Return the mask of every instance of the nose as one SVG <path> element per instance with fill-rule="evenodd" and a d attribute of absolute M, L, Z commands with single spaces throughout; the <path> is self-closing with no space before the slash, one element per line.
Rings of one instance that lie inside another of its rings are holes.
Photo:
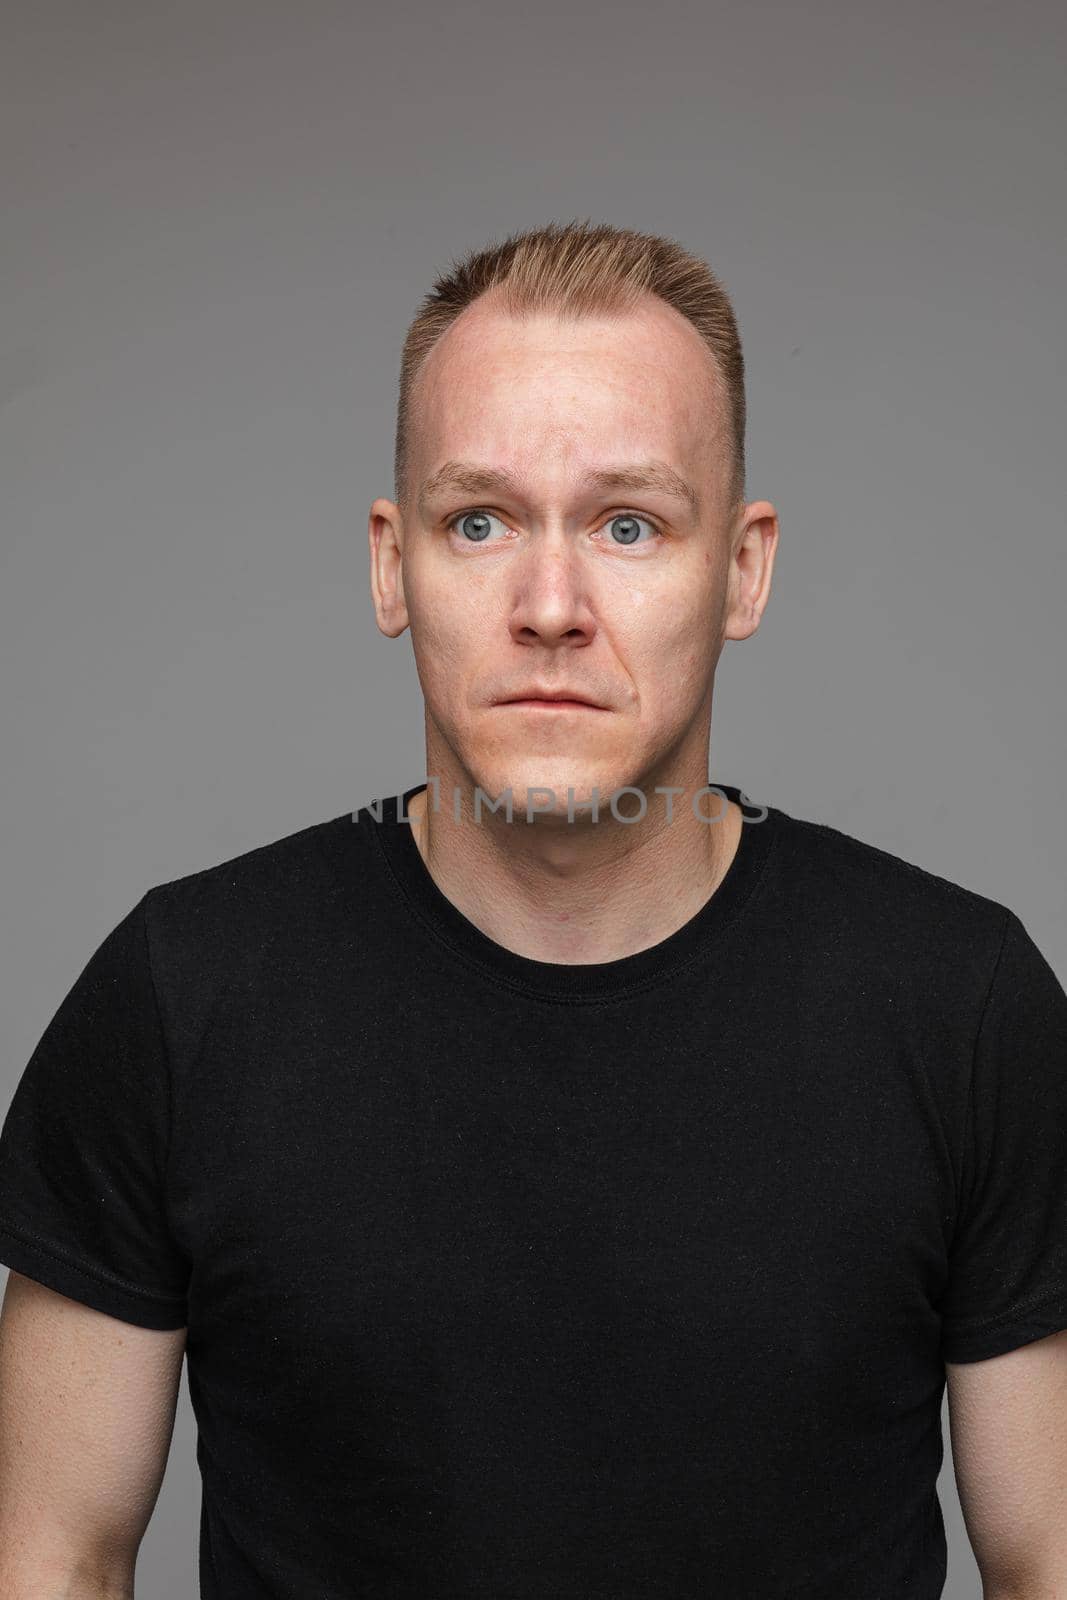
<path fill-rule="evenodd" d="M 511 635 L 518 644 L 565 645 L 581 646 L 591 642 L 596 632 L 589 594 L 589 572 L 570 538 L 561 531 L 544 529 L 531 540 L 519 560 L 510 567 L 513 584 L 510 623 Z"/>

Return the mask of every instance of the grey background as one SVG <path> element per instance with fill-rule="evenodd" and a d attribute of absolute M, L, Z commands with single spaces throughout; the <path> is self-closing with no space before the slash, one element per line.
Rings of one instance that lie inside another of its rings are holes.
<path fill-rule="evenodd" d="M 744 338 L 749 385 L 749 496 L 775 502 L 783 531 L 770 607 L 755 639 L 727 647 L 718 675 L 710 770 L 758 799 L 833 825 L 1012 906 L 1063 979 L 1067 974 L 1062 801 L 1064 790 L 1063 259 L 1064 25 L 1054 5 L 741 4 L 386 5 L 185 0 L 180 6 L 44 0 L 4 12 L 0 412 L 3 1100 L 87 955 L 145 890 L 424 778 L 420 696 L 407 635 L 390 642 L 376 631 L 367 580 L 366 512 L 376 494 L 389 494 L 399 346 L 420 297 L 453 256 L 518 228 L 579 215 L 671 234 L 706 257 L 731 290 Z M 185 1377 L 166 1481 L 138 1563 L 138 1592 L 163 1600 L 194 1595 L 200 1495 Z M 950 1544 L 948 1600 L 980 1593 L 951 1475 L 946 1413 L 941 1493 Z"/>

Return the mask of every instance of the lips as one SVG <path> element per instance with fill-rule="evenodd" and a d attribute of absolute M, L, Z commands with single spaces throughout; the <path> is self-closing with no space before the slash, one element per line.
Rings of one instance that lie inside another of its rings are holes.
<path fill-rule="evenodd" d="M 529 699 L 503 703 L 507 705 L 538 714 L 573 712 L 586 712 L 600 709 L 585 702 L 569 701 L 556 701 L 544 699 Z"/>
<path fill-rule="evenodd" d="M 588 701 L 569 696 L 540 696 L 533 695 L 517 697 L 502 701 L 497 704 L 533 709 L 558 710 L 601 710 L 606 709 Z"/>
<path fill-rule="evenodd" d="M 499 704 L 556 706 L 562 709 L 569 707 L 601 710 L 606 708 L 593 701 L 580 690 L 540 690 L 533 688 L 497 702 Z"/>

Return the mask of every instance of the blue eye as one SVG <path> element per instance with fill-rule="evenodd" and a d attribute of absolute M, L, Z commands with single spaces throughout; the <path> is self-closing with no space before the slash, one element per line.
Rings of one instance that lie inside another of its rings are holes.
<path fill-rule="evenodd" d="M 489 513 L 481 511 L 471 511 L 458 514 L 445 525 L 450 529 L 460 531 L 466 542 L 474 543 L 483 542 L 488 538 L 491 523 L 497 522 L 501 527 L 505 526 L 500 521 Z"/>
<path fill-rule="evenodd" d="M 638 542 L 638 528 L 641 523 L 650 528 L 655 538 L 661 537 L 657 528 L 647 519 L 628 513 L 614 516 L 607 525 L 611 529 L 614 541 L 625 546 Z"/>

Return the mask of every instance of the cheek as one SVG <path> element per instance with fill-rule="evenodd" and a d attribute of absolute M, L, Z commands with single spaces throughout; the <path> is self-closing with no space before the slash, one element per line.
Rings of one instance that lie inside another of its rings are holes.
<path fill-rule="evenodd" d="M 695 585 L 686 591 L 676 591 L 669 600 L 663 595 L 632 587 L 620 636 L 645 680 L 657 686 L 666 699 L 686 699 L 698 686 L 702 688 L 713 662 L 713 633 L 710 597 Z"/>
<path fill-rule="evenodd" d="M 423 597 L 416 584 L 414 596 L 408 599 L 409 626 L 419 680 L 425 698 L 447 724 L 462 720 L 470 688 L 485 678 L 487 659 L 493 657 L 498 631 L 493 621 L 495 613 L 483 584 L 466 584 L 453 587 L 435 586 L 427 604 L 421 604 Z"/>

